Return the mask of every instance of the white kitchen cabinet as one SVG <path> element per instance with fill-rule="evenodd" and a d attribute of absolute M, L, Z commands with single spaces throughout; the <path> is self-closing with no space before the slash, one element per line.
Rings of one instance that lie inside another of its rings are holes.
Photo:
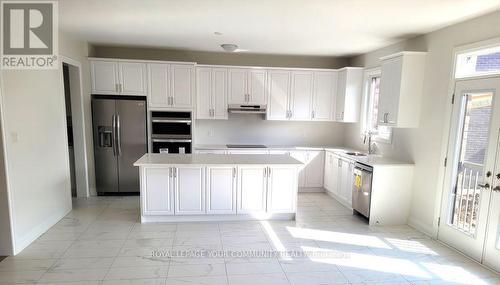
<path fill-rule="evenodd" d="M 311 119 L 312 113 L 311 109 L 313 89 L 313 73 L 308 71 L 293 71 L 291 74 L 291 91 L 290 110 L 290 114 L 289 116 L 290 120 L 307 121 Z"/>
<path fill-rule="evenodd" d="M 296 208 L 297 194 L 297 169 L 295 168 L 279 166 L 270 166 L 268 169 L 268 178 L 267 213 L 288 213 L 295 212 Z"/>
<path fill-rule="evenodd" d="M 290 107 L 289 109 L 290 89 L 290 70 L 269 70 L 268 73 L 268 88 L 269 96 L 267 109 L 267 113 L 266 120 L 287 120 L 288 118 Z"/>
<path fill-rule="evenodd" d="M 338 75 L 337 72 L 323 71 L 314 72 L 314 88 L 312 106 L 312 121 L 329 121 L 334 119 L 335 101 L 336 94 L 337 90 L 337 79 Z"/>
<path fill-rule="evenodd" d="M 143 205 L 143 211 L 142 215 L 148 216 L 149 215 L 174 215 L 174 199 L 173 201 L 174 194 L 172 182 L 172 168 L 147 168 L 142 171 L 144 171 L 143 177 L 148 177 L 144 182 L 143 180 L 144 185 L 141 185 L 141 201 Z"/>
<path fill-rule="evenodd" d="M 191 109 L 193 106 L 194 82 L 194 64 L 180 64 L 158 63 L 148 63 L 149 90 L 148 94 L 149 104 L 150 108 L 163 108 L 186 109 Z"/>
<path fill-rule="evenodd" d="M 290 152 L 291 156 L 296 159 L 303 163 L 303 166 L 299 168 L 299 173 L 298 186 L 302 188 L 323 188 L 324 164 L 324 151 L 316 150 L 294 150 Z"/>
<path fill-rule="evenodd" d="M 333 155 L 332 153 L 327 151 L 326 153 L 325 151 L 324 170 L 324 187 L 328 192 L 332 192 L 332 185 L 334 180 L 332 175 L 333 171 Z"/>
<path fill-rule="evenodd" d="M 175 189 L 175 197 L 176 201 L 175 206 L 175 215 L 182 215 L 205 214 L 205 186 L 204 171 L 203 167 L 191 166 L 184 166 L 182 167 L 173 168 L 173 172 Z"/>
<path fill-rule="evenodd" d="M 90 61 L 91 65 L 92 94 L 125 95 L 137 95 L 139 96 L 147 94 L 147 84 L 146 65 L 140 62 L 109 60 L 100 60 L 94 59 Z"/>
<path fill-rule="evenodd" d="M 338 71 L 337 90 L 335 105 L 335 121 L 342 122 L 358 122 L 359 118 L 362 93 L 363 72 L 363 68 L 346 67 Z"/>
<path fill-rule="evenodd" d="M 258 214 L 266 212 L 267 182 L 266 166 L 240 166 L 238 169 L 238 183 L 237 206 L 237 214 Z"/>
<path fill-rule="evenodd" d="M 340 186 L 341 176 L 341 171 L 340 158 L 336 155 L 332 154 L 332 161 L 331 180 L 332 178 L 331 185 L 331 191 L 329 191 L 338 197 L 340 197 L 340 192 L 341 184 Z"/>
<path fill-rule="evenodd" d="M 381 58 L 382 63 L 381 68 L 380 96 L 378 110 L 378 124 L 386 126 L 405 128 L 418 127 L 420 116 L 420 108 L 423 91 L 423 84 L 425 68 L 426 52 L 402 52 Z"/>
<path fill-rule="evenodd" d="M 258 68 L 230 68 L 228 78 L 229 83 L 228 92 L 228 104 L 266 104 L 266 70 Z"/>
<path fill-rule="evenodd" d="M 236 167 L 230 166 L 211 166 L 206 169 L 207 176 L 206 205 L 207 214 L 236 214 Z"/>
<path fill-rule="evenodd" d="M 324 174 L 324 151 L 307 151 L 307 158 L 306 175 L 305 180 L 306 187 L 313 188 L 320 188 L 324 186 L 323 180 Z"/>
<path fill-rule="evenodd" d="M 197 119 L 228 119 L 227 106 L 227 68 L 207 67 L 196 67 L 197 97 L 197 113 L 196 115 Z"/>
<path fill-rule="evenodd" d="M 354 162 L 349 160 L 342 160 L 341 171 L 341 181 L 340 196 L 344 203 L 350 207 L 352 206 L 352 194 L 353 176 Z"/>

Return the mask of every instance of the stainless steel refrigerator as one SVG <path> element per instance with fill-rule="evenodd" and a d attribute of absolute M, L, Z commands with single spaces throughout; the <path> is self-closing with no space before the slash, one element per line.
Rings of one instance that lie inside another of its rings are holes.
<path fill-rule="evenodd" d="M 92 111 L 95 165 L 96 186 L 98 194 L 115 193 L 138 193 L 140 188 L 139 179 L 139 173 L 137 168 L 133 166 L 134 162 L 147 152 L 147 134 L 146 101 L 145 97 L 137 96 L 120 96 L 92 95 Z"/>

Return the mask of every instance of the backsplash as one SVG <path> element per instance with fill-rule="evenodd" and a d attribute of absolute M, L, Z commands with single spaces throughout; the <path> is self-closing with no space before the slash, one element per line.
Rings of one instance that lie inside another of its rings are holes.
<path fill-rule="evenodd" d="M 344 146 L 344 124 L 332 122 L 308 122 L 286 121 L 268 121 L 263 119 L 263 115 L 245 114 L 229 114 L 229 120 L 196 120 L 194 128 L 195 144 L 225 144 L 229 143 L 242 144 L 290 145 L 299 146 Z"/>

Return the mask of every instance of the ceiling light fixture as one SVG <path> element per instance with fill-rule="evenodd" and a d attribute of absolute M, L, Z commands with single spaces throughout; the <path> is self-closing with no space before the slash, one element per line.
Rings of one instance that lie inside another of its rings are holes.
<path fill-rule="evenodd" d="M 238 50 L 238 46 L 235 44 L 222 44 L 220 45 L 223 50 L 227 52 L 234 52 Z"/>

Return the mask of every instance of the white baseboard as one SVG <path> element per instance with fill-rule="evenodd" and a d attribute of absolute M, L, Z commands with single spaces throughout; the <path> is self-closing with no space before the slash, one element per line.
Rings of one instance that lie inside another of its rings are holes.
<path fill-rule="evenodd" d="M 141 215 L 141 223 L 169 222 L 198 222 L 221 221 L 250 221 L 273 220 L 295 220 L 295 213 L 277 213 L 275 214 L 270 214 L 254 215 L 246 214 L 238 215 L 233 214 L 221 215 L 191 215 L 177 216 L 173 215 L 155 216 L 147 216 Z"/>
<path fill-rule="evenodd" d="M 53 226 L 58 222 L 72 210 L 71 203 L 68 208 L 64 208 L 64 209 L 56 213 L 38 225 L 25 235 L 14 242 L 14 255 L 18 254 Z"/>
<path fill-rule="evenodd" d="M 413 217 L 409 217 L 408 220 L 407 224 L 411 227 L 416 229 L 421 232 L 433 238 L 437 238 L 436 234 L 432 226 L 429 227 L 429 226 L 416 219 Z"/>
<path fill-rule="evenodd" d="M 324 193 L 325 191 L 326 190 L 322 187 L 300 187 L 298 190 L 299 193 Z"/>

